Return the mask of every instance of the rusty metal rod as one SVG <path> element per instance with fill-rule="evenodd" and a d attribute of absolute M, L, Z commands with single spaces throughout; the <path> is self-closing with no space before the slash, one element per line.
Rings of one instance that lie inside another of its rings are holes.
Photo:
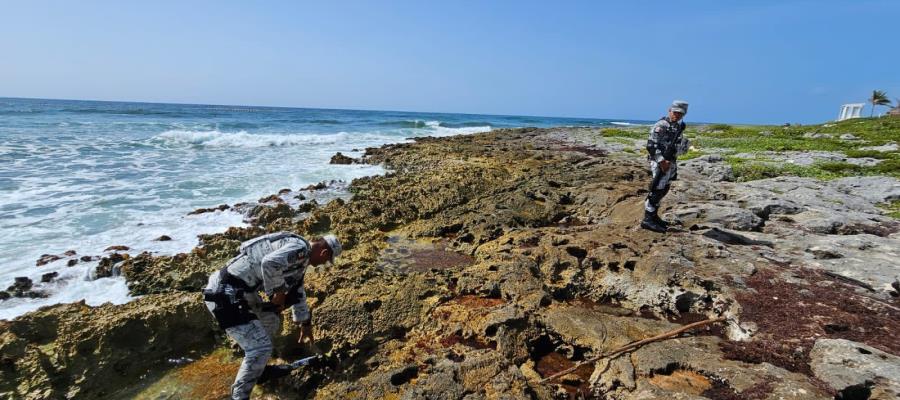
<path fill-rule="evenodd" d="M 580 362 L 574 366 L 545 378 L 540 381 L 540 383 L 547 383 L 574 371 L 584 365 L 596 362 L 603 358 L 610 357 L 643 345 L 649 343 L 658 341 L 693 329 L 702 326 L 714 323 L 727 321 L 725 317 L 714 318 L 689 324 L 674 330 L 670 331 L 645 339 L 628 344 L 612 351 L 608 353 L 602 354 Z"/>

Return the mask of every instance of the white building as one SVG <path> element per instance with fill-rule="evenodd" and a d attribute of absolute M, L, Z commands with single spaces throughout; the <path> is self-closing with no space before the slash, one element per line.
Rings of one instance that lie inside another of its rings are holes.
<path fill-rule="evenodd" d="M 838 121 L 842 121 L 848 119 L 857 118 L 861 117 L 861 112 L 866 103 L 852 103 L 842 105 L 841 110 Z"/>

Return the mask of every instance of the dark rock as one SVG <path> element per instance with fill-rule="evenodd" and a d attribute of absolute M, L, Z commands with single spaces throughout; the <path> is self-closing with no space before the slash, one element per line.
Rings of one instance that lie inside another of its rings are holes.
<path fill-rule="evenodd" d="M 43 254 L 36 262 L 36 266 L 42 266 L 47 264 L 58 260 L 62 258 L 62 257 L 55 255 L 47 254 Z"/>
<path fill-rule="evenodd" d="M 211 212 L 220 211 L 224 211 L 230 209 L 231 207 L 226 204 L 222 204 L 216 207 L 206 208 L 199 208 L 195 210 L 188 213 L 188 215 L 193 215 Z"/>
<path fill-rule="evenodd" d="M 319 190 L 327 188 L 327 182 L 323 181 L 321 182 L 307 186 L 304 190 L 312 191 Z"/>
<path fill-rule="evenodd" d="M 14 277 L 14 284 L 7 288 L 7 291 L 13 292 L 16 291 L 26 291 L 32 288 L 33 284 L 30 278 L 24 277 Z"/>
<path fill-rule="evenodd" d="M 154 240 L 159 241 L 171 241 L 172 239 L 170 236 L 166 235 L 162 235 Z"/>
<path fill-rule="evenodd" d="M 302 213 L 306 213 L 310 212 L 314 210 L 319 206 L 318 203 L 314 200 L 310 200 L 309 202 L 303 203 L 298 207 L 297 211 Z"/>
<path fill-rule="evenodd" d="M 302 201 L 305 200 L 306 200 L 306 195 L 305 197 L 302 193 L 298 193 L 294 198 Z"/>
<path fill-rule="evenodd" d="M 64 255 L 70 257 L 75 256 L 77 254 L 75 250 L 66 250 L 68 251 L 64 252 Z"/>
<path fill-rule="evenodd" d="M 12 297 L 12 295 L 8 292 L 4 291 L 0 291 L 0 301 L 5 300 L 6 300 Z"/>
<path fill-rule="evenodd" d="M 774 247 L 773 243 L 768 241 L 755 240 L 739 234 L 717 228 L 713 228 L 703 233 L 703 236 L 728 244 L 737 245 L 761 245 L 770 247 Z"/>
<path fill-rule="evenodd" d="M 11 295 L 15 297 L 36 298 L 47 297 L 44 293 L 31 290 L 33 286 L 33 283 L 31 279 L 26 277 L 16 277 L 13 285 L 12 285 L 6 289 Z"/>
<path fill-rule="evenodd" d="M 110 256 L 101 258 L 99 263 L 95 270 L 95 279 L 104 278 L 118 275 L 115 265 L 130 258 L 128 254 L 113 253 Z"/>
<path fill-rule="evenodd" d="M 274 194 L 269 196 L 261 198 L 258 202 L 261 203 L 266 203 L 270 202 L 279 203 L 284 203 L 284 200 L 280 198 L 278 194 Z"/>
<path fill-rule="evenodd" d="M 41 276 L 41 282 L 46 283 L 51 281 L 58 276 L 58 272 L 49 272 L 51 273 L 46 273 Z"/>
<path fill-rule="evenodd" d="M 85 255 L 85 256 L 80 257 L 80 261 L 85 262 L 97 261 L 101 257 L 97 256 L 89 256 Z"/>
<path fill-rule="evenodd" d="M 348 156 L 344 155 L 340 152 L 338 152 L 332 156 L 329 163 L 334 164 L 347 165 L 355 163 L 354 159 Z"/>
<path fill-rule="evenodd" d="M 289 188 L 284 188 L 278 191 L 279 196 L 280 195 L 284 195 L 289 193 L 293 191 Z"/>
<path fill-rule="evenodd" d="M 115 246 L 111 246 L 107 247 L 104 251 L 106 252 L 113 251 L 127 251 L 131 249 L 127 246 L 121 245 L 113 245 Z"/>
<path fill-rule="evenodd" d="M 253 208 L 250 213 L 250 216 L 256 225 L 267 225 L 281 218 L 292 218 L 295 212 L 290 206 L 284 203 L 280 203 L 274 206 L 260 205 Z"/>
<path fill-rule="evenodd" d="M 67 266 L 70 267 L 74 266 L 78 263 L 78 259 L 71 259 L 67 261 Z"/>

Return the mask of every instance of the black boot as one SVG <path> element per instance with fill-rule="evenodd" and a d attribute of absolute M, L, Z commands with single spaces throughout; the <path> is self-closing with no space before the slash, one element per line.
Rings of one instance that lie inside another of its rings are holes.
<path fill-rule="evenodd" d="M 645 211 L 645 214 L 640 226 L 644 229 L 650 230 L 656 232 L 662 233 L 666 232 L 667 228 L 658 222 L 659 218 L 656 213 L 652 213 Z"/>
<path fill-rule="evenodd" d="M 659 225 L 667 229 L 668 229 L 669 225 L 669 223 L 661 218 L 658 214 L 659 213 L 655 212 L 651 214 L 655 222 Z"/>
<path fill-rule="evenodd" d="M 264 368 L 263 372 L 257 380 L 256 383 L 259 384 L 263 384 L 267 382 L 272 380 L 276 380 L 286 376 L 290 374 L 293 369 L 290 365 L 268 365 Z"/>

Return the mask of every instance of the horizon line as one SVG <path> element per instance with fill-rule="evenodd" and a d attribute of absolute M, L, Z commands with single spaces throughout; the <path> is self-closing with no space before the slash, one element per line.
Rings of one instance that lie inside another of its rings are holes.
<path fill-rule="evenodd" d="M 338 108 L 295 106 L 254 105 L 248 104 L 224 104 L 152 101 L 120 100 L 80 99 L 53 98 L 33 97 L 16 97 L 0 96 L 0 99 L 27 100 L 68 101 L 98 102 L 101 103 L 120 103 L 143 104 L 195 106 L 236 107 L 259 108 L 294 109 L 341 111 L 386 112 L 428 114 L 463 115 L 504 117 L 520 117 L 543 118 L 568 119 L 582 119 L 612 121 L 637 121 L 648 122 L 653 120 L 648 120 L 621 118 L 612 118 L 565 116 L 530 115 L 522 114 L 499 114 L 464 112 L 428 111 L 396 110 L 386 110 L 351 108 Z"/>

